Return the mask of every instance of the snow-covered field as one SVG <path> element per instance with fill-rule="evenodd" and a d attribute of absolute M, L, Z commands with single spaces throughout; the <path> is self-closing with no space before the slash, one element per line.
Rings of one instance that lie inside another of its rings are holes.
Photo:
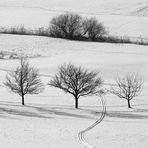
<path fill-rule="evenodd" d="M 105 96 L 107 104 L 107 113 L 103 122 L 85 135 L 86 140 L 96 148 L 148 148 L 148 95 L 147 91 L 148 87 L 148 46 L 143 46 L 128 44 L 118 44 L 100 43 L 73 41 L 43 37 L 29 36 L 7 35 L 0 34 L 0 51 L 14 52 L 19 53 L 24 53 L 35 57 L 29 59 L 31 65 L 39 69 L 43 81 L 46 86 L 44 92 L 38 95 L 26 95 L 25 102 L 27 106 L 21 106 L 21 100 L 19 96 L 10 92 L 4 87 L 3 83 L 5 79 L 6 72 L 2 70 L 13 70 L 18 64 L 18 59 L 0 59 L 0 119 L 0 148 L 78 148 L 83 147 L 78 140 L 78 132 L 86 128 L 97 120 L 101 115 L 102 106 L 99 98 L 95 96 L 91 97 L 80 98 L 79 103 L 81 109 L 74 109 L 74 100 L 72 96 L 64 93 L 58 89 L 52 88 L 46 85 L 57 71 L 57 67 L 61 64 L 70 62 L 77 65 L 81 65 L 92 70 L 100 71 L 100 74 L 106 83 L 113 83 L 117 75 L 123 76 L 132 72 L 138 72 L 144 80 L 144 87 L 141 95 L 131 101 L 132 109 L 128 109 L 126 101 L 109 94 Z M 85 16 L 94 16 L 101 20 L 112 34 L 127 35 L 134 37 L 148 37 L 148 4 L 147 0 L 98 0 L 74 0 L 56 0 L 52 1 L 46 0 L 43 1 L 39 0 L 0 0 L 0 26 L 18 26 L 23 24 L 27 27 L 32 28 L 44 26 L 45 27 L 49 24 L 49 20 L 54 16 L 62 13 L 66 11 L 73 11 Z"/>
<path fill-rule="evenodd" d="M 143 78 L 145 82 L 143 91 L 139 97 L 135 98 L 132 102 L 133 109 L 127 109 L 127 102 L 109 94 L 106 96 L 107 104 L 107 114 L 105 120 L 93 130 L 85 136 L 88 142 L 97 147 L 108 148 L 120 147 L 137 148 L 146 148 L 148 144 L 147 140 L 148 136 L 148 127 L 147 129 L 148 118 L 147 114 L 148 102 L 147 98 L 148 96 L 147 90 L 148 86 L 148 50 L 147 46 L 132 45 L 126 44 L 114 44 L 102 43 L 80 42 L 42 37 L 9 35 L 1 35 L 0 37 L 1 41 L 0 46 L 4 51 L 9 51 L 16 52 L 21 49 L 19 52 L 30 54 L 32 55 L 39 54 L 41 57 L 30 59 L 30 64 L 38 68 L 39 68 L 41 75 L 49 75 L 49 77 L 42 76 L 42 79 L 46 85 L 56 72 L 58 66 L 63 63 L 73 62 L 77 65 L 81 65 L 93 70 L 99 70 L 105 82 L 113 82 L 113 79 L 118 75 L 124 75 L 131 72 L 138 72 Z M 0 115 L 0 124 L 1 128 L 0 137 L 0 147 L 10 148 L 12 147 L 19 148 L 19 147 L 26 148 L 30 147 L 33 148 L 49 147 L 56 148 L 60 147 L 65 148 L 73 148 L 80 147 L 77 136 L 78 132 L 85 128 L 94 122 L 100 117 L 101 105 L 99 98 L 93 97 L 80 98 L 80 109 L 76 110 L 74 108 L 74 100 L 72 96 L 68 95 L 57 89 L 47 86 L 44 92 L 38 95 L 27 95 L 25 101 L 28 106 L 24 107 L 21 106 L 20 97 L 8 91 L 5 87 L 1 87 L 0 92 L 1 95 L 0 100 L 1 101 L 0 106 L 1 110 Z M 0 61 L 0 68 L 2 69 L 13 70 L 18 64 L 18 60 L 12 60 L 5 59 Z M 3 83 L 6 72 L 1 71 L 1 84 Z"/>

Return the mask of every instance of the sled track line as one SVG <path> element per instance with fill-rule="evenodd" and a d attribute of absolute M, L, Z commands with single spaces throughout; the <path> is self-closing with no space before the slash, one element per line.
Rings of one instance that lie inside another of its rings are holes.
<path fill-rule="evenodd" d="M 102 108 L 102 113 L 99 119 L 94 123 L 85 129 L 81 131 L 78 133 L 78 137 L 80 144 L 83 144 L 84 148 L 95 148 L 95 147 L 88 143 L 86 141 L 85 136 L 84 138 L 85 133 L 89 131 L 102 122 L 106 114 L 106 105 L 105 100 L 102 96 L 101 99 L 101 101 L 103 109 Z"/>

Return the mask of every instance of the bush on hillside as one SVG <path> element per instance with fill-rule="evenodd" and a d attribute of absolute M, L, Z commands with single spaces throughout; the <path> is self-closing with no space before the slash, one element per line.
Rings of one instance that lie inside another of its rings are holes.
<path fill-rule="evenodd" d="M 80 16 L 76 14 L 70 13 L 66 13 L 52 19 L 51 22 L 49 30 L 50 30 L 50 35 L 53 37 L 57 37 L 71 39 L 75 39 L 79 36 L 81 35 L 81 26 L 82 20 L 81 16 Z"/>
<path fill-rule="evenodd" d="M 87 38 L 92 41 L 94 41 L 100 38 L 105 35 L 107 34 L 105 33 L 107 33 L 105 28 L 102 23 L 100 23 L 94 18 L 89 18 L 91 19 L 87 19 L 83 21 L 83 26 L 82 24 L 83 28 L 83 35 Z"/>

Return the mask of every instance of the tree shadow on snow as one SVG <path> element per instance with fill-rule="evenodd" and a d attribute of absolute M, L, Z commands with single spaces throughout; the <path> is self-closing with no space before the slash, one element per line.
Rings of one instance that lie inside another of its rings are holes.
<path fill-rule="evenodd" d="M 81 110 L 77 110 L 72 108 L 62 107 L 64 108 L 56 107 L 46 107 L 30 106 L 24 105 L 26 106 L 16 105 L 15 104 L 11 105 L 6 103 L 0 105 L 0 118 L 5 118 L 14 119 L 18 119 L 15 117 L 20 116 L 26 117 L 43 118 L 48 119 L 55 118 L 59 118 L 68 117 L 84 119 L 97 119 L 91 115 L 94 115 L 90 113 L 88 113 L 86 114 L 78 112 Z"/>
<path fill-rule="evenodd" d="M 18 109 L 14 109 L 5 107 L 0 107 L 0 118 L 4 118 L 15 119 L 17 119 L 9 116 L 8 118 L 8 115 L 23 116 L 28 117 L 43 118 L 47 118 L 48 119 L 53 117 L 50 117 L 46 116 L 33 112 L 27 111 L 23 111 Z M 2 113 L 2 117 L 1 115 Z"/>
<path fill-rule="evenodd" d="M 10 116 L 5 114 L 5 113 L 0 112 L 0 118 L 11 119 L 13 119 L 18 120 L 18 119 L 14 117 L 10 117 Z"/>
<path fill-rule="evenodd" d="M 130 119 L 148 119 L 148 116 L 139 114 L 134 112 L 135 111 L 129 112 L 122 111 L 124 112 L 120 111 L 110 111 L 106 113 L 106 116 L 109 117 L 121 118 L 125 119 L 123 118 Z"/>
<path fill-rule="evenodd" d="M 78 114 L 76 109 L 72 109 L 64 108 L 67 110 L 62 110 L 62 108 L 55 108 L 57 107 L 53 108 L 48 107 L 50 108 L 38 107 L 36 107 L 36 109 L 40 112 L 44 113 L 45 114 L 53 114 L 59 116 L 64 116 L 76 118 L 80 118 L 83 119 L 81 118 L 86 119 L 97 119 L 88 115 L 80 114 L 78 111 Z M 76 113 L 71 113 L 68 111 L 73 111 Z"/>
<path fill-rule="evenodd" d="M 136 108 L 133 110 L 136 112 L 148 112 L 148 109 Z"/>

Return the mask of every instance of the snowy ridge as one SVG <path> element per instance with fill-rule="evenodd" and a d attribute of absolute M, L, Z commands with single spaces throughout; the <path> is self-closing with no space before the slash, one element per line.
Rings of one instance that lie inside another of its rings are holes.
<path fill-rule="evenodd" d="M 148 16 L 148 4 L 140 6 L 130 14 L 134 15 L 143 16 Z"/>
<path fill-rule="evenodd" d="M 39 0 L 31 0 L 33 1 L 25 0 L 20 0 L 22 1 L 17 0 L 11 1 L 13 0 L 1 0 L 0 2 L 0 6 L 3 7 L 8 7 L 6 6 L 13 7 L 26 7 L 38 8 L 40 7 L 44 9 L 49 10 L 52 8 L 52 10 L 61 11 L 73 11 L 80 12 L 80 9 L 82 13 L 83 12 L 102 14 L 119 14 L 123 15 L 124 14 L 129 15 L 131 11 L 135 9 L 135 13 L 140 7 L 141 9 L 141 5 L 148 5 L 147 0 L 129 0 L 131 1 L 125 0 L 111 0 L 113 1 L 107 0 L 85 0 L 80 0 L 82 1 L 76 0 L 75 1 L 69 0 L 57 0 L 53 1 L 43 0 L 45 1 Z M 145 15 L 144 12 L 143 15 Z M 147 12 L 146 13 L 147 15 Z"/>

